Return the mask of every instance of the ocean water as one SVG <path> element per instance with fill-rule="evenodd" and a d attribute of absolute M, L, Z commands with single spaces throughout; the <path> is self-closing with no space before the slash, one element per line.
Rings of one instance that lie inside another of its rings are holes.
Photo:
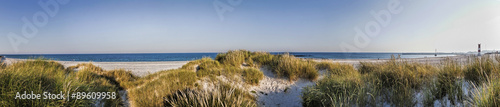
<path fill-rule="evenodd" d="M 11 55 L 2 55 L 8 58 L 30 59 L 41 58 L 63 61 L 82 61 L 105 62 L 132 62 L 155 61 L 188 61 L 193 60 L 200 59 L 204 57 L 208 57 L 215 58 L 218 53 L 143 53 L 139 54 L 33 54 Z M 393 54 L 396 57 L 400 56 L 402 58 L 415 58 L 436 57 L 433 53 L 342 53 L 320 52 L 290 52 L 289 54 L 302 58 L 332 59 L 390 59 Z M 440 53 L 437 57 L 450 56 L 454 56 L 454 54 L 448 53 Z M 283 52 L 273 52 L 270 54 L 283 54 Z"/>

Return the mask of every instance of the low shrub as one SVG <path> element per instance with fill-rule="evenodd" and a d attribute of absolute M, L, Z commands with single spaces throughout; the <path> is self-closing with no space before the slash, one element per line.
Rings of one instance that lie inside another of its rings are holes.
<path fill-rule="evenodd" d="M 257 64 L 261 66 L 264 65 L 272 65 L 273 61 L 273 59 L 275 55 L 270 54 L 265 52 L 254 52 L 251 57 L 251 59 L 257 63 Z"/>
<path fill-rule="evenodd" d="M 246 50 L 231 50 L 225 53 L 221 53 L 217 55 L 215 59 L 221 63 L 225 65 L 236 66 L 241 66 L 250 56 L 251 52 Z"/>
<path fill-rule="evenodd" d="M 244 79 L 247 84 L 258 85 L 260 80 L 262 80 L 264 77 L 263 73 L 259 70 L 254 68 L 248 68 L 243 70 L 242 75 Z"/>

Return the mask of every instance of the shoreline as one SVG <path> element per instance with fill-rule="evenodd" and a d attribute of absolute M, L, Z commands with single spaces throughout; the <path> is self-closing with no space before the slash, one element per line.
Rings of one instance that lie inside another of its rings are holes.
<path fill-rule="evenodd" d="M 124 69 L 125 70 L 131 71 L 134 75 L 139 76 L 146 76 L 146 75 L 160 71 L 167 70 L 176 69 L 181 67 L 190 61 L 168 61 L 148 62 L 94 62 L 74 61 L 55 61 L 61 64 L 66 68 L 72 66 L 74 66 L 81 63 L 91 63 L 106 70 Z M 5 58 L 4 62 L 8 65 L 12 64 L 19 61 L 24 61 L 29 60 L 31 59 L 23 59 L 9 58 Z"/>

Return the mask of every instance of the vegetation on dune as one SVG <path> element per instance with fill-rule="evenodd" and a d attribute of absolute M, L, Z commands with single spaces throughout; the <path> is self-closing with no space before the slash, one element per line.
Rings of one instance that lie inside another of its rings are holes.
<path fill-rule="evenodd" d="M 0 69 L 4 69 L 6 66 L 6 64 L 2 62 L 0 62 Z"/>
<path fill-rule="evenodd" d="M 318 70 L 326 70 L 329 76 L 330 75 L 341 75 L 339 76 L 348 75 L 357 75 L 359 74 L 353 66 L 349 64 L 334 63 L 328 62 L 321 62 L 315 65 Z"/>
<path fill-rule="evenodd" d="M 280 77 L 287 77 L 290 81 L 294 81 L 300 78 L 306 78 L 304 79 L 314 80 L 318 77 L 319 73 L 315 67 L 315 62 L 308 60 L 300 59 L 288 54 L 277 55 L 273 55 L 265 52 L 252 52 L 244 50 L 237 50 L 233 51 L 229 51 L 226 53 L 222 53 L 217 55 L 216 60 L 220 62 L 224 66 L 237 66 L 235 67 L 246 66 L 253 67 L 257 68 L 262 66 L 266 66 Z"/>
<path fill-rule="evenodd" d="M 106 71 L 101 68 L 96 66 L 91 63 L 81 63 L 74 66 L 72 66 L 68 67 L 69 70 L 80 69 L 75 73 L 77 74 L 77 78 L 81 78 L 86 80 L 91 81 L 95 78 L 102 78 L 107 80 L 116 85 L 121 89 L 127 89 L 128 87 L 132 87 L 131 82 L 134 81 L 139 78 L 131 73 L 132 72 L 121 69 L 112 70 Z"/>
<path fill-rule="evenodd" d="M 242 64 L 250 59 L 251 52 L 246 50 L 231 50 L 226 53 L 221 53 L 217 55 L 215 59 L 221 63 L 226 65 L 233 66 L 241 66 Z M 253 64 L 253 61 L 252 62 Z"/>
<path fill-rule="evenodd" d="M 408 86 L 414 89 L 418 89 L 422 87 L 423 84 L 431 82 L 429 81 L 430 77 L 438 70 L 430 65 L 417 63 L 412 63 L 404 61 L 403 62 L 399 62 L 394 59 L 391 60 L 385 63 L 378 65 L 376 69 L 378 69 L 379 70 L 372 71 L 368 74 L 373 76 L 374 78 L 373 79 L 377 81 L 382 87 L 383 88 L 389 88 L 393 87 L 402 86 L 400 85 Z"/>
<path fill-rule="evenodd" d="M 218 106 L 224 105 L 247 106 L 255 106 L 255 99 L 247 92 L 237 88 L 230 87 L 226 84 L 216 84 L 216 90 L 206 90 L 199 88 L 196 82 L 197 81 L 208 76 L 213 81 L 219 81 L 214 77 L 223 76 L 231 78 L 235 76 L 239 76 L 247 83 L 253 85 L 257 84 L 264 77 L 261 71 L 250 66 L 250 68 L 242 68 L 245 63 L 250 65 L 254 61 L 248 60 L 250 57 L 248 51 L 238 50 L 240 51 L 230 51 L 224 54 L 219 54 L 215 60 L 207 57 L 197 60 L 191 61 L 184 65 L 179 69 L 158 72 L 136 80 L 129 84 L 134 84 L 139 88 L 130 89 L 128 94 L 133 105 L 150 106 L 194 106 L 192 105 L 205 106 L 209 105 Z M 201 101 L 208 101 L 206 100 L 215 101 L 215 102 L 198 102 Z M 191 101 L 199 101 L 195 103 Z M 251 62 L 244 62 L 246 61 L 253 61 Z"/>
<path fill-rule="evenodd" d="M 472 99 L 472 103 L 477 106 L 480 107 L 498 107 L 500 104 L 500 79 L 496 78 L 491 81 L 484 83 L 480 86 L 474 86 L 474 90 L 472 94 L 473 95 Z"/>
<path fill-rule="evenodd" d="M 184 65 L 179 69 L 158 72 L 141 78 L 128 78 L 123 80 L 116 79 L 121 85 L 129 90 L 129 98 L 133 105 L 150 106 L 161 106 L 167 104 L 181 106 L 191 106 L 186 104 L 194 104 L 192 103 L 182 102 L 187 100 L 190 101 L 196 99 L 184 98 L 182 101 L 177 99 L 185 95 L 194 96 L 208 96 L 203 94 L 199 95 L 196 93 L 214 93 L 227 92 L 227 90 L 240 90 L 229 88 L 230 89 L 208 91 L 197 88 L 196 81 L 202 78 L 209 77 L 213 79 L 218 76 L 224 76 L 230 79 L 235 79 L 232 77 L 239 77 L 249 85 L 257 85 L 264 76 L 262 72 L 258 68 L 261 66 L 268 66 L 272 68 L 278 67 L 278 69 L 273 69 L 271 70 L 279 75 L 287 77 L 291 80 L 295 80 L 299 78 L 307 78 L 313 80 L 319 75 L 315 67 L 315 62 L 299 59 L 287 54 L 283 55 L 272 55 L 268 53 L 260 52 L 252 52 L 244 50 L 236 50 L 225 53 L 218 54 L 215 60 L 207 57 L 197 60 L 191 61 Z M 243 103 L 227 102 L 223 101 L 219 103 L 232 105 L 243 106 L 247 105 L 251 106 L 255 106 L 255 100 L 250 97 L 239 97 L 243 95 L 247 96 L 248 92 L 241 92 L 244 94 L 231 94 L 237 97 L 228 97 L 232 100 L 239 100 L 243 98 Z M 202 100 L 219 99 L 226 99 L 219 95 L 209 95 L 210 99 L 204 99 Z M 162 99 L 163 97 L 167 98 L 176 98 L 174 99 L 166 100 Z M 204 103 L 195 103 L 199 105 Z M 185 93 L 181 95 L 179 92 Z M 136 87 L 134 88 L 127 88 L 128 87 Z M 108 77 L 115 78 L 113 76 Z"/>
<path fill-rule="evenodd" d="M 373 71 L 380 71 L 380 69 L 378 68 L 382 68 L 377 66 L 382 65 L 380 64 L 368 62 L 360 62 L 359 71 L 360 73 L 364 74 L 369 73 Z"/>
<path fill-rule="evenodd" d="M 204 57 L 204 58 L 197 60 L 191 61 L 181 67 L 181 69 L 192 70 L 198 70 L 197 66 L 204 62 L 213 62 L 213 59 L 212 59 L 208 57 Z"/>
<path fill-rule="evenodd" d="M 325 78 L 317 81 L 315 86 L 310 86 L 305 88 L 303 92 L 302 91 L 303 106 L 309 107 L 332 106 L 348 106 L 351 104 L 356 104 L 362 101 L 357 101 L 358 97 L 360 99 L 364 98 L 362 86 L 364 86 L 363 84 L 361 75 L 356 71 L 354 69 L 351 65 L 335 63 L 322 62 L 317 65 L 317 68 L 323 70 L 328 70 Z"/>
<path fill-rule="evenodd" d="M 206 107 L 255 107 L 256 103 L 253 98 L 249 93 L 237 88 L 233 88 L 230 84 L 224 83 L 218 83 L 214 89 L 209 91 L 205 90 L 193 89 L 187 88 L 189 89 L 178 90 L 173 94 L 169 95 L 164 98 L 164 106 L 181 107 L 187 106 Z"/>
<path fill-rule="evenodd" d="M 176 70 L 171 70 L 160 73 L 154 78 L 148 79 L 139 79 L 143 83 L 138 85 L 133 89 L 129 89 L 128 94 L 129 98 L 133 105 L 138 106 L 163 106 L 163 97 L 171 94 L 177 90 L 181 90 L 194 87 L 197 79 L 196 73 L 188 70 L 178 69 Z"/>
<path fill-rule="evenodd" d="M 451 105 L 480 106 L 499 106 L 500 102 L 500 62 L 500 56 L 487 56 L 471 59 L 470 63 L 463 64 L 453 60 L 449 59 L 438 65 L 416 63 L 394 58 L 388 61 L 379 63 L 361 62 L 356 69 L 353 65 L 327 62 L 319 62 L 298 58 L 288 54 L 274 55 L 264 52 L 252 52 L 244 50 L 236 50 L 220 54 L 214 59 L 207 57 L 189 62 L 178 69 L 160 71 L 143 77 L 137 77 L 130 72 L 122 69 L 112 70 L 105 70 L 90 63 L 84 63 L 66 68 L 57 62 L 38 59 L 15 63 L 11 65 L 0 66 L 0 106 L 36 106 L 40 105 L 53 106 L 91 106 L 95 104 L 104 104 L 104 106 L 123 106 L 122 98 L 128 98 L 132 106 L 214 106 L 218 107 L 225 106 L 256 106 L 256 98 L 248 91 L 228 84 L 233 80 L 243 81 L 247 85 L 257 85 L 265 77 L 261 69 L 268 69 L 280 77 L 284 77 L 292 81 L 302 79 L 316 80 L 319 76 L 319 70 L 325 71 L 324 78 L 316 81 L 314 85 L 305 87 L 301 95 L 303 106 L 383 106 L 387 104 L 394 106 L 415 106 L 418 102 L 426 106 L 434 106 L 435 101 L 450 101 Z M 25 91 L 36 93 L 49 92 L 53 93 L 82 92 L 116 92 L 116 99 L 88 100 L 78 100 L 74 99 L 66 100 L 13 100 L 17 92 L 23 93 Z M 117 92 L 126 90 L 128 96 L 122 96 Z M 464 83 L 474 87 L 472 88 L 464 89 Z M 464 90 L 472 90 L 472 94 L 466 95 Z M 415 99 L 419 96 L 423 98 L 422 102 Z"/>
<path fill-rule="evenodd" d="M 53 61 L 46 61 L 38 58 L 37 60 L 20 62 L 15 63 L 0 70 L 0 106 L 38 106 L 42 105 L 49 106 L 89 106 L 97 103 L 104 104 L 104 106 L 117 106 L 121 105 L 120 98 L 117 92 L 118 88 L 108 80 L 99 76 L 92 72 L 88 71 L 78 72 L 74 72 L 70 69 L 65 69 L 63 65 Z M 23 94 L 25 90 L 27 93 L 31 93 L 32 90 L 34 94 L 42 94 L 45 92 L 55 93 L 92 92 L 116 92 L 116 99 L 103 99 L 98 101 L 85 99 L 84 100 L 68 99 L 61 99 L 57 100 L 53 99 L 45 99 L 23 100 L 15 97 L 17 93 Z"/>
<path fill-rule="evenodd" d="M 499 71 L 498 64 L 497 66 L 489 56 L 484 56 L 486 57 L 480 57 L 471 59 L 473 60 L 472 64 L 467 65 L 464 73 L 465 75 L 465 79 L 469 80 L 477 84 L 483 83 L 489 79 L 494 79 L 491 77 L 498 77 L 500 72 Z"/>
<path fill-rule="evenodd" d="M 273 61 L 273 59 L 275 55 L 270 54 L 265 52 L 254 52 L 251 57 L 251 59 L 255 62 L 260 66 L 265 65 L 272 65 Z"/>
<path fill-rule="evenodd" d="M 262 80 L 264 76 L 262 72 L 257 69 L 253 68 L 246 68 L 245 70 L 244 68 L 242 75 L 246 83 L 254 85 L 257 85 L 258 84 L 260 80 Z"/>
<path fill-rule="evenodd" d="M 236 66 L 234 67 L 247 66 L 257 68 L 262 66 L 266 66 L 280 77 L 287 77 L 290 81 L 294 81 L 300 78 L 305 78 L 310 80 L 314 80 L 318 77 L 319 73 L 315 67 L 315 62 L 297 58 L 291 55 L 287 54 L 278 55 L 274 55 L 264 52 L 252 52 L 244 50 L 237 50 L 233 51 L 229 51 L 226 53 L 222 53 L 217 55 L 216 60 L 220 62 L 224 66 Z"/>
<path fill-rule="evenodd" d="M 290 81 L 294 81 L 300 78 L 305 78 L 311 80 L 316 80 L 319 75 L 318 71 L 315 67 L 315 63 L 311 61 L 306 61 L 302 59 L 300 59 L 288 54 L 284 54 L 280 55 L 274 56 L 272 60 L 270 65 L 268 65 L 277 76 L 282 77 L 282 76 L 287 77 Z"/>
<path fill-rule="evenodd" d="M 432 82 L 427 88 L 424 98 L 424 104 L 427 106 L 432 106 L 436 100 L 442 100 L 445 98 L 450 101 L 452 105 L 456 105 L 455 102 L 458 102 L 463 101 L 464 93 L 462 89 L 463 69 L 456 61 L 449 59 L 445 60 L 442 64 L 443 65 L 434 77 L 436 79 L 432 80 Z"/>
<path fill-rule="evenodd" d="M 122 88 L 126 89 L 134 86 L 132 82 L 140 78 L 134 75 L 129 71 L 123 70 L 124 69 L 119 69 L 117 70 L 111 70 L 104 73 L 101 75 L 103 76 L 107 79 L 114 82 L 120 86 L 120 88 Z"/>
<path fill-rule="evenodd" d="M 458 104 L 472 106 L 499 106 L 500 98 L 500 87 L 498 78 L 500 66 L 498 62 L 493 62 L 493 57 L 489 56 L 480 57 L 472 59 L 472 63 L 466 64 L 462 64 L 450 59 L 443 61 L 442 64 L 433 66 L 428 64 L 414 63 L 402 60 L 397 60 L 394 58 L 386 62 L 380 63 L 361 62 L 357 70 L 352 69 L 349 65 L 336 64 L 325 62 L 320 62 L 315 67 L 320 70 L 327 70 L 328 74 L 325 78 L 317 81 L 315 85 L 306 88 L 302 93 L 303 105 L 306 106 L 381 106 L 387 104 L 394 106 L 416 106 L 418 94 L 423 94 L 423 102 L 420 102 L 425 106 L 434 106 L 435 102 L 438 101 L 445 105 L 453 106 Z M 470 88 L 464 89 L 464 83 L 469 83 L 474 86 L 478 85 L 477 88 L 472 88 L 473 96 L 466 96 L 464 90 L 471 90 Z M 353 74 L 352 71 L 358 71 Z M 500 57 L 496 56 L 495 60 Z"/>
<path fill-rule="evenodd" d="M 498 71 L 500 68 L 500 56 L 496 55 L 494 57 L 497 62 L 497 66 L 493 66 L 495 65 L 491 62 L 490 56 L 486 56 L 479 58 L 481 59 L 476 58 L 472 65 L 468 65 L 466 73 L 472 73 L 470 74 L 465 74 L 466 78 L 467 78 L 471 79 L 472 83 L 483 82 L 476 85 L 473 84 L 474 87 L 472 95 L 472 103 L 480 107 L 496 107 L 500 106 L 500 72 Z M 478 72 L 482 72 L 483 73 L 478 73 Z M 473 77 L 476 76 L 478 77 Z"/>
<path fill-rule="evenodd" d="M 197 68 L 196 71 L 197 76 L 202 77 L 212 75 L 216 76 L 220 76 L 222 71 L 222 65 L 217 61 L 213 60 L 209 58 L 207 59 L 202 59 L 203 62 L 200 63 Z"/>

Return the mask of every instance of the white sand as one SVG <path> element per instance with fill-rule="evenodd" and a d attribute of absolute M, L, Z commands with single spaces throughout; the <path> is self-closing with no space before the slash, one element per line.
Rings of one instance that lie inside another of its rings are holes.
<path fill-rule="evenodd" d="M 314 82 L 312 81 L 307 80 L 303 79 L 298 79 L 300 80 L 290 82 L 288 79 L 284 78 L 279 78 L 274 75 L 270 70 L 264 68 L 260 70 L 264 72 L 265 78 L 260 81 L 258 86 L 254 86 L 249 88 L 248 91 L 255 91 L 255 95 L 257 96 L 257 102 L 259 106 L 280 107 L 300 107 L 302 106 L 301 99 L 301 93 L 304 87 L 314 85 Z M 317 79 L 320 79 L 324 76 L 321 76 Z"/>

